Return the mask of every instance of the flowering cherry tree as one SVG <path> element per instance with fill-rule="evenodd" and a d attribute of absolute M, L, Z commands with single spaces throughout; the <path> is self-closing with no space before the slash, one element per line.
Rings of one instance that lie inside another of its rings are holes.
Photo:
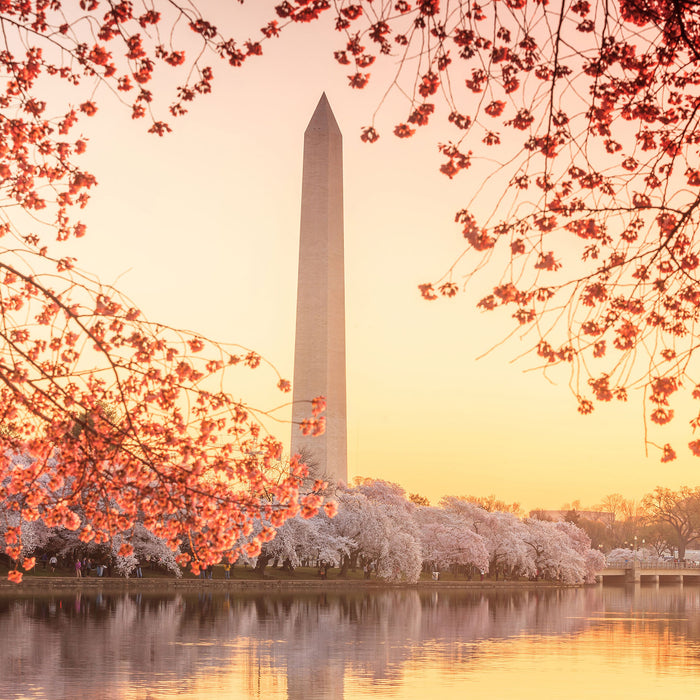
<path fill-rule="evenodd" d="M 606 556 L 606 563 L 611 566 L 623 566 L 628 564 L 639 558 L 639 555 L 633 550 L 625 547 L 623 548 L 616 548 L 610 551 Z"/>
<path fill-rule="evenodd" d="M 415 505 L 409 501 L 405 492 L 399 485 L 381 480 L 361 479 L 355 487 L 346 487 L 337 491 L 338 513 L 331 524 L 338 534 L 353 542 L 350 557 L 346 558 L 346 564 L 351 560 L 372 566 L 378 577 L 386 580 L 415 582 L 419 578 L 422 560 L 418 526 L 415 519 Z"/>
<path fill-rule="evenodd" d="M 579 556 L 583 558 L 584 566 L 583 576 L 586 583 L 591 583 L 595 582 L 595 574 L 603 568 L 605 564 L 605 556 L 598 550 L 591 547 L 591 539 L 585 531 L 572 522 L 556 522 L 555 525 L 558 530 L 566 535 L 570 545 Z"/>
<path fill-rule="evenodd" d="M 9 529 L 9 540 L 13 543 L 17 532 L 20 532 L 22 544 L 21 563 L 30 558 L 35 561 L 38 552 L 55 555 L 65 561 L 71 563 L 86 556 L 97 562 L 111 562 L 119 575 L 128 577 L 133 571 L 138 561 L 143 562 L 149 561 L 178 577 L 182 577 L 182 570 L 177 561 L 180 552 L 179 548 L 173 551 L 162 538 L 157 537 L 139 522 L 135 524 L 128 540 L 132 552 L 127 555 L 123 554 L 122 546 L 127 540 L 120 534 L 115 534 L 110 543 L 85 542 L 80 536 L 80 530 L 72 530 L 62 526 L 47 527 L 41 519 L 32 521 L 20 520 L 16 510 L 6 507 L 0 509 L 0 546 L 4 548 L 9 546 L 6 537 Z"/>
<path fill-rule="evenodd" d="M 490 513 L 485 526 L 480 532 L 485 540 L 491 563 L 491 569 L 497 573 L 499 566 L 506 575 L 533 576 L 535 572 L 534 562 L 530 552 L 525 544 L 526 531 L 525 526 L 517 517 L 509 513 Z"/>
<path fill-rule="evenodd" d="M 591 549 L 591 542 L 585 532 L 571 522 L 552 522 L 535 519 L 526 519 L 525 524 L 528 532 L 523 539 L 532 552 L 538 576 L 568 583 L 595 583 L 595 574 L 605 567 L 605 557 L 598 551 Z"/>
<path fill-rule="evenodd" d="M 700 168 L 698 164 L 700 57 L 700 9 L 690 0 L 410 0 L 285 0 L 276 4 L 258 42 L 245 44 L 246 58 L 262 52 L 266 42 L 295 26 L 330 15 L 339 36 L 334 58 L 344 68 L 350 88 L 361 89 L 371 82 L 384 81 L 388 91 L 360 138 L 369 144 L 387 133 L 404 140 L 434 120 L 445 119 L 445 135 L 437 147 L 443 158 L 440 171 L 451 180 L 478 166 L 478 177 L 465 179 L 464 207 L 454 216 L 467 245 L 463 255 L 438 279 L 419 285 L 424 298 L 453 297 L 471 283 L 481 289 L 477 306 L 484 311 L 499 310 L 513 318 L 515 332 L 527 340 L 536 362 L 546 368 L 560 363 L 567 367 L 579 412 L 589 414 L 597 402 L 625 401 L 633 388 L 643 391 L 647 420 L 661 427 L 674 419 L 673 401 L 683 389 L 700 400 L 700 378 L 693 366 L 695 325 L 700 307 L 699 252 L 694 233 L 700 221 Z M 663 462 L 676 458 L 672 444 L 657 444 Z M 688 440 L 689 451 L 700 457 L 700 439 Z M 700 423 L 700 414 L 691 422 L 693 431 Z M 485 284 L 480 270 L 491 269 Z"/>
<path fill-rule="evenodd" d="M 299 514 L 287 520 L 281 527 L 277 528 L 273 539 L 263 545 L 260 555 L 250 562 L 260 570 L 263 566 L 257 566 L 259 561 L 266 563 L 273 561 L 287 565 L 293 570 L 305 562 L 324 562 L 331 566 L 339 566 L 342 558 L 348 556 L 354 543 L 336 534 L 329 523 L 330 519 L 325 513 L 310 519 L 304 518 Z"/>
<path fill-rule="evenodd" d="M 349 568 L 376 562 L 380 555 L 385 541 L 385 529 L 383 525 L 384 518 L 380 507 L 373 503 L 366 495 L 351 487 L 344 487 L 336 491 L 336 496 L 338 503 L 338 512 L 336 516 L 328 525 L 334 536 L 340 538 L 349 544 L 349 548 L 346 554 L 341 558 L 340 567 L 340 577 L 346 576 Z"/>
<path fill-rule="evenodd" d="M 488 554 L 489 570 L 497 576 L 499 569 L 507 574 L 528 576 L 534 574 L 534 565 L 531 555 L 524 542 L 524 525 L 515 515 L 499 511 L 489 512 L 470 500 L 452 496 L 442 498 L 440 505 L 481 537 Z"/>
<path fill-rule="evenodd" d="M 235 374 L 266 365 L 253 350 L 214 343 L 194 333 L 182 332 L 146 320 L 133 302 L 78 269 L 75 260 L 61 252 L 61 243 L 87 233 L 79 215 L 98 179 L 79 165 L 87 145 L 77 126 L 97 113 L 103 99 L 122 106 L 125 117 L 144 121 L 146 130 L 160 137 L 172 129 L 167 121 L 185 114 L 191 101 L 211 91 L 214 60 L 235 66 L 258 51 L 253 43 L 243 48 L 223 35 L 193 5 L 162 1 L 142 5 L 119 1 L 9 0 L 0 4 L 0 178 L 0 317 L 0 502 L 8 505 L 16 522 L 4 531 L 5 553 L 29 569 L 34 559 L 22 556 L 27 529 L 19 524 L 37 522 L 78 532 L 81 542 L 102 544 L 120 539 L 119 557 L 130 557 L 137 521 L 175 552 L 182 543 L 188 551 L 177 558 L 196 572 L 200 566 L 221 560 L 263 515 L 273 529 L 298 512 L 310 518 L 324 501 L 318 493 L 298 494 L 306 469 L 294 460 L 285 478 L 268 478 L 268 471 L 281 455 L 281 443 L 265 431 L 263 414 L 231 395 Z M 307 433 L 323 432 L 323 401 L 318 399 L 303 427 Z M 269 527 L 246 543 L 252 556 L 270 535 Z M 288 392 L 291 384 L 271 371 L 281 392 Z M 8 578 L 19 582 L 23 573 L 14 568 Z"/>
<path fill-rule="evenodd" d="M 472 530 L 455 514 L 438 507 L 419 507 L 415 515 L 419 526 L 423 561 L 433 569 L 448 568 L 453 565 L 462 566 L 473 566 L 485 573 L 489 568 L 489 554 L 483 537 Z"/>

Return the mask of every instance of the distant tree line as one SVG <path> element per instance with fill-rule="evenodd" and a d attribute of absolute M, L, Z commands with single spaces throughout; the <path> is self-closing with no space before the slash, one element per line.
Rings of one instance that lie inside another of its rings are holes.
<path fill-rule="evenodd" d="M 647 494 L 639 501 L 628 499 L 617 493 L 607 495 L 596 505 L 589 509 L 582 508 L 579 501 L 564 505 L 560 511 L 534 510 L 529 515 L 545 520 L 559 518 L 573 523 L 586 532 L 594 548 L 607 552 L 617 549 L 639 550 L 646 549 L 660 556 L 664 555 L 685 558 L 687 549 L 700 548 L 700 487 L 684 486 L 675 490 L 658 485 L 653 491 Z"/>

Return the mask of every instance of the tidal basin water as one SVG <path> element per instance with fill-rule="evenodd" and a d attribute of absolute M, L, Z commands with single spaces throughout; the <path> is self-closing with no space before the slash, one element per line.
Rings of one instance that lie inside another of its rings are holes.
<path fill-rule="evenodd" d="M 0 593 L 0 698 L 155 700 L 171 698 L 217 698 L 281 700 L 335 699 L 527 699 L 577 698 L 681 700 L 700 697 L 700 586 L 638 586 L 488 591 L 383 589 L 342 592 L 195 593 L 162 595 L 130 593 Z"/>

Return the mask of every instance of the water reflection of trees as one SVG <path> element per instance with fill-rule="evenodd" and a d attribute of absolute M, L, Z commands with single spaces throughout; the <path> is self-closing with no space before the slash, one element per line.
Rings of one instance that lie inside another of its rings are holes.
<path fill-rule="evenodd" d="M 594 618 L 596 635 L 604 644 L 606 639 L 615 639 L 615 643 L 621 647 L 632 648 L 648 663 L 662 670 L 671 667 L 692 667 L 696 672 L 700 665 L 700 587 L 694 586 L 656 586 L 630 588 L 611 588 L 605 590 L 604 605 Z"/>
<path fill-rule="evenodd" d="M 574 635 L 591 630 L 602 635 L 646 636 L 651 650 L 656 634 L 659 649 L 670 648 L 668 637 L 689 643 L 689 655 L 700 649 L 700 589 L 672 587 L 642 588 L 633 593 L 628 589 L 543 589 L 516 591 L 425 591 L 405 590 L 291 594 L 109 595 L 0 596 L 0 666 L 4 697 L 119 697 L 129 688 L 156 688 L 162 692 L 175 687 L 181 695 L 202 678 L 228 674 L 232 664 L 249 676 L 251 688 L 259 671 L 285 678 L 288 698 L 342 697 L 345 676 L 391 685 L 400 683 L 406 663 L 424 660 L 444 665 L 467 664 L 482 653 L 481 640 L 498 641 L 524 635 Z"/>

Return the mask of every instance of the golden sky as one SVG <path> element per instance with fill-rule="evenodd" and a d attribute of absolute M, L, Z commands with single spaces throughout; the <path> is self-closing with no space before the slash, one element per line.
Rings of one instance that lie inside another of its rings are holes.
<path fill-rule="evenodd" d="M 575 498 L 590 506 L 612 491 L 637 499 L 657 485 L 696 484 L 697 463 L 684 448 L 689 439 L 686 418 L 679 417 L 657 442 L 674 442 L 680 459 L 662 466 L 657 451 L 645 457 L 642 397 L 632 394 L 626 406 L 601 406 L 590 416 L 579 416 L 564 373 L 534 371 L 531 357 L 511 362 L 530 346 L 513 339 L 482 359 L 476 359 L 510 332 L 509 318 L 478 312 L 474 305 L 488 288 L 488 275 L 456 299 L 430 303 L 419 298 L 417 284 L 438 278 L 462 251 L 461 231 L 452 219 L 479 183 L 475 169 L 449 180 L 437 171 L 442 160 L 436 143 L 452 139 L 443 110 L 413 139 L 402 141 L 390 134 L 394 124 L 405 119 L 407 107 L 393 101 L 379 119 L 380 140 L 372 146 L 360 143 L 360 127 L 367 125 L 386 87 L 379 68 L 366 92 L 348 88 L 345 68 L 331 58 L 341 39 L 327 25 L 293 27 L 285 38 L 265 45 L 265 55 L 237 70 L 217 65 L 213 94 L 201 98 L 168 136 L 159 140 L 102 94 L 100 113 L 83 127 L 90 139 L 85 161 L 100 183 L 84 216 L 90 235 L 71 245 L 80 265 L 130 295 L 150 319 L 194 330 L 221 341 L 241 343 L 262 353 L 287 379 L 292 377 L 303 132 L 322 92 L 326 92 L 344 136 L 346 300 L 349 474 L 384 478 L 436 501 L 443 495 L 491 495 L 529 507 L 557 508 Z M 283 400 L 271 375 L 230 389 L 253 405 L 272 407 Z M 245 39 L 268 19 L 264 2 L 231 7 L 235 35 Z M 291 426 L 281 423 L 276 432 L 288 441 Z"/>

